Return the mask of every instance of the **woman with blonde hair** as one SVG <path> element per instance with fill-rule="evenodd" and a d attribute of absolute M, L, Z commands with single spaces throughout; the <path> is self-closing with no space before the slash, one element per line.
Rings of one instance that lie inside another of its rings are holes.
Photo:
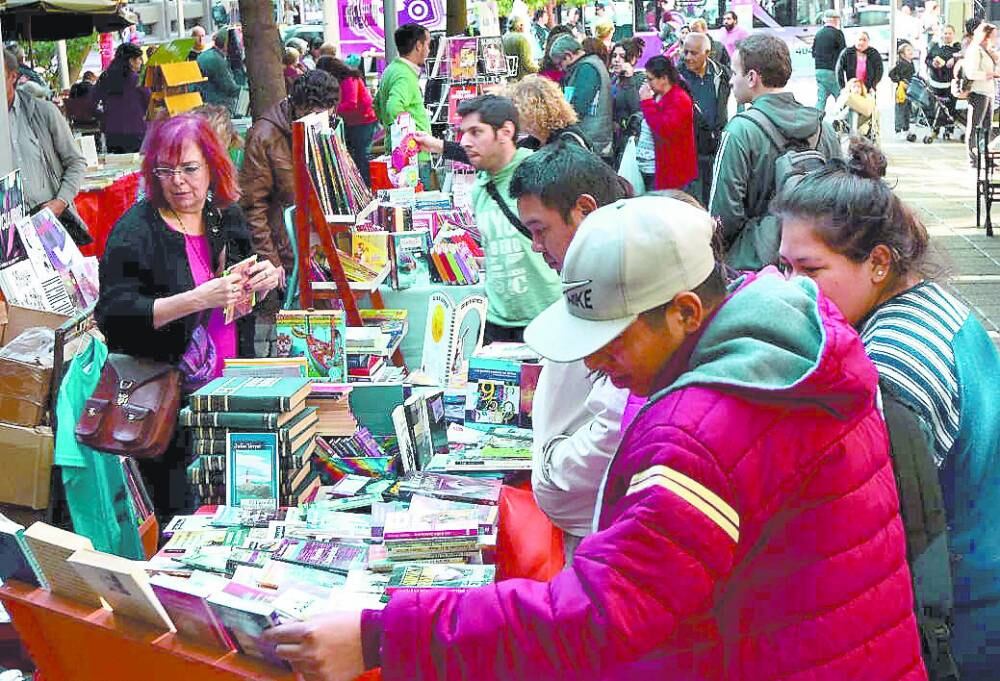
<path fill-rule="evenodd" d="M 507 93 L 517 108 L 520 119 L 520 126 L 531 138 L 521 142 L 519 146 L 537 149 L 558 139 L 566 139 L 587 149 L 591 148 L 590 142 L 578 126 L 578 115 L 563 95 L 558 85 L 549 79 L 538 75 L 527 75 L 520 81 L 510 86 Z"/>
<path fill-rule="evenodd" d="M 235 128 L 228 110 L 224 107 L 219 105 L 206 104 L 192 110 L 191 113 L 205 118 L 227 152 L 238 172 L 242 166 L 244 155 L 244 141 Z"/>

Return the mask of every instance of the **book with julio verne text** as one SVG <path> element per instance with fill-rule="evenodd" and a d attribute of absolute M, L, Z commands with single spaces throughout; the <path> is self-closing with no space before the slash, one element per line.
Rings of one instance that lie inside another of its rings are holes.
<path fill-rule="evenodd" d="M 279 490 L 279 465 L 277 447 L 277 436 L 273 433 L 230 433 L 228 437 L 227 466 L 227 505 L 237 507 L 250 500 L 273 500 L 277 505 Z"/>

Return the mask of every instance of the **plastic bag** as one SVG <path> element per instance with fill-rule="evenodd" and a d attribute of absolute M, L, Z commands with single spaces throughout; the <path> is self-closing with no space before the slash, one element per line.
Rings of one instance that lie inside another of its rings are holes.
<path fill-rule="evenodd" d="M 54 350 L 54 330 L 46 327 L 31 327 L 26 329 L 0 350 L 0 358 L 49 369 L 53 368 Z"/>
<path fill-rule="evenodd" d="M 623 151 L 621 160 L 618 171 L 618 174 L 630 182 L 633 188 L 635 196 L 639 196 L 645 193 L 645 181 L 637 163 L 636 144 L 635 137 L 630 136 Z"/>
<path fill-rule="evenodd" d="M 548 581 L 562 570 L 565 563 L 562 531 L 555 527 L 536 503 L 530 490 L 503 485 L 499 505 L 496 569 L 498 580 L 521 577 L 541 581 Z"/>

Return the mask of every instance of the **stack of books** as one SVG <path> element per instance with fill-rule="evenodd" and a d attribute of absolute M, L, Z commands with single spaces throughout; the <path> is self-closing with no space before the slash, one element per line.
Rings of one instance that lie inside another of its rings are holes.
<path fill-rule="evenodd" d="M 438 280 L 445 284 L 462 286 L 476 284 L 480 281 L 479 266 L 474 255 L 467 244 L 463 241 L 445 238 L 438 240 L 431 249 L 430 256 Z"/>
<path fill-rule="evenodd" d="M 312 385 L 307 378 L 238 376 L 218 378 L 192 394 L 190 406 L 182 409 L 179 416 L 180 424 L 190 430 L 192 453 L 196 458 L 188 470 L 188 476 L 203 504 L 228 503 L 237 507 L 245 499 L 265 499 L 281 505 L 293 504 L 312 473 L 311 457 L 315 446 L 318 409 L 305 405 Z"/>
<path fill-rule="evenodd" d="M 346 147 L 332 130 L 320 130 L 313 126 L 307 127 L 306 164 L 312 177 L 322 208 L 327 216 L 342 215 L 357 215 L 372 202 L 373 198 L 369 189 L 349 154 Z"/>
<path fill-rule="evenodd" d="M 306 402 L 307 408 L 315 408 L 318 421 L 315 432 L 319 436 L 350 437 L 357 430 L 357 421 L 351 409 L 349 400 L 352 388 L 348 385 L 320 382 L 314 382 Z"/>

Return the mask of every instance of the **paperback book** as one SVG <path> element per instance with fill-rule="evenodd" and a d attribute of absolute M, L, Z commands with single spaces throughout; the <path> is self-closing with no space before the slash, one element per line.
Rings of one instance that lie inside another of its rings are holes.
<path fill-rule="evenodd" d="M 264 632 L 285 621 L 274 605 L 278 593 L 231 582 L 221 591 L 214 593 L 206 599 L 225 629 L 227 635 L 241 653 L 264 660 L 276 666 L 290 670 L 290 665 L 277 655 L 274 645 L 266 641 L 262 636 Z"/>
<path fill-rule="evenodd" d="M 145 563 L 87 549 L 76 550 L 66 561 L 108 604 L 116 614 L 135 619 L 161 631 L 175 631 L 174 625 L 150 586 Z"/>
<path fill-rule="evenodd" d="M 259 500 L 269 501 L 277 505 L 279 493 L 279 476 L 277 444 L 277 436 L 272 433 L 231 433 L 229 436 L 227 458 L 227 505 L 240 508 L 244 503 Z"/>
<path fill-rule="evenodd" d="M 313 377 L 320 377 L 343 383 L 347 378 L 346 357 L 346 319 L 344 311 L 283 311 L 278 313 L 276 320 L 276 354 L 280 357 L 305 357 L 308 362 L 308 376 Z"/>
<path fill-rule="evenodd" d="M 24 527 L 0 514 L 0 582 L 5 582 L 11 578 L 37 587 L 49 588 L 39 566 L 24 537 Z"/>
<path fill-rule="evenodd" d="M 206 582 L 204 577 L 199 581 L 168 575 L 155 575 L 149 580 L 152 590 L 175 625 L 178 636 L 198 645 L 224 650 L 230 650 L 234 648 L 225 628 L 213 609 L 209 606 L 206 599 L 226 586 L 228 581 L 212 574 L 213 581 Z"/>
<path fill-rule="evenodd" d="M 386 593 L 390 596 L 397 591 L 429 588 L 470 589 L 490 584 L 495 581 L 495 565 L 459 565 L 445 564 L 443 565 L 408 565 L 396 567 L 389 577 L 386 587 Z"/>
<path fill-rule="evenodd" d="M 445 293 L 433 292 L 428 303 L 429 308 L 425 330 L 421 371 L 431 379 L 435 385 L 446 386 L 467 374 L 469 359 L 482 345 L 486 322 L 487 302 L 485 297 L 477 295 L 465 298 L 457 305 Z"/>

